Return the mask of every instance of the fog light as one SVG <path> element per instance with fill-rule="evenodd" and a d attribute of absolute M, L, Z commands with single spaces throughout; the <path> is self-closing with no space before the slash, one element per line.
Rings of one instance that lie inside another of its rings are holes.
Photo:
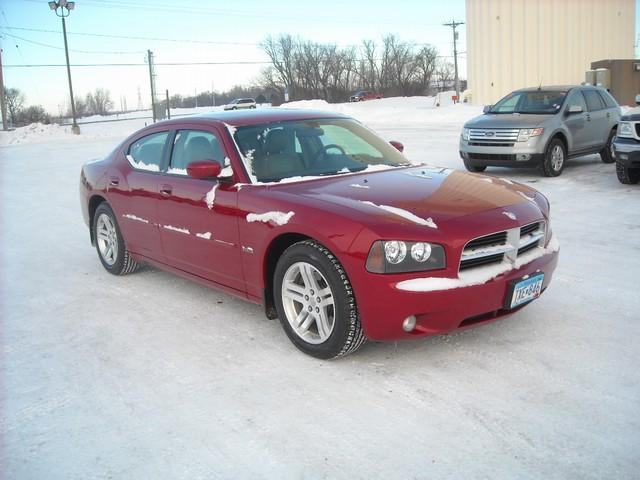
<path fill-rule="evenodd" d="M 415 328 L 416 324 L 416 318 L 413 314 L 404 320 L 402 326 L 404 331 L 409 332 L 410 332 Z"/>
<path fill-rule="evenodd" d="M 517 154 L 516 156 L 516 160 L 519 161 L 527 161 L 531 159 L 531 154 Z"/>
<path fill-rule="evenodd" d="M 619 153 L 616 155 L 620 158 L 619 159 L 623 160 L 627 160 L 628 159 L 628 155 L 626 154 Z"/>

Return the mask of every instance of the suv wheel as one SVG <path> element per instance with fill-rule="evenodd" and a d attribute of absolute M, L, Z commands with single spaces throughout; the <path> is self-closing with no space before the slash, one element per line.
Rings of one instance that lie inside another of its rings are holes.
<path fill-rule="evenodd" d="M 603 148 L 599 153 L 603 163 L 611 163 L 615 162 L 615 154 L 613 146 L 613 140 L 616 134 L 616 130 L 612 129 L 610 133 L 606 144 Z"/>
<path fill-rule="evenodd" d="M 558 138 L 554 138 L 549 144 L 545 153 L 541 167 L 543 175 L 550 177 L 555 177 L 560 175 L 564 167 L 566 156 L 566 149 L 563 142 Z"/>
<path fill-rule="evenodd" d="M 616 161 L 616 171 L 618 179 L 621 183 L 626 184 L 637 184 L 640 180 L 640 169 L 637 168 L 635 169 L 630 168 L 622 164 L 618 161 Z"/>
<path fill-rule="evenodd" d="M 471 172 L 475 172 L 477 173 L 485 171 L 487 167 L 484 165 L 474 165 L 470 163 L 467 159 L 463 159 L 463 162 L 466 169 L 467 170 Z"/>

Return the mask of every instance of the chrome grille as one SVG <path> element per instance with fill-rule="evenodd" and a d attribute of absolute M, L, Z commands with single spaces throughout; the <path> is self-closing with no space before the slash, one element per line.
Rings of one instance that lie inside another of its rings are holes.
<path fill-rule="evenodd" d="M 518 256 L 542 245 L 545 235 L 545 224 L 542 220 L 519 227 L 494 233 L 473 239 L 466 244 L 462 252 L 459 270 L 461 271 L 482 266 L 509 262 L 514 263 Z"/>
<path fill-rule="evenodd" d="M 506 147 L 513 146 L 517 140 L 519 132 L 519 129 L 470 129 L 469 134 L 469 144 L 476 146 L 504 146 Z"/>

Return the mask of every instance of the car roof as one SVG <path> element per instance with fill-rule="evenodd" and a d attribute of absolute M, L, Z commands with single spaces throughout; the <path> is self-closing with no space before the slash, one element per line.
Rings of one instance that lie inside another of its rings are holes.
<path fill-rule="evenodd" d="M 205 124 L 222 123 L 236 127 L 286 121 L 318 119 L 323 118 L 340 118 L 347 119 L 351 117 L 337 113 L 318 110 L 310 110 L 279 108 L 262 108 L 258 109 L 229 111 L 218 111 L 187 116 L 176 119 L 167 120 L 154 124 L 173 127 L 188 123 L 201 123 Z"/>
<path fill-rule="evenodd" d="M 579 85 L 553 85 L 551 86 L 529 87 L 515 90 L 514 92 L 522 92 L 543 91 L 552 91 L 565 92 L 575 88 L 579 87 Z"/>

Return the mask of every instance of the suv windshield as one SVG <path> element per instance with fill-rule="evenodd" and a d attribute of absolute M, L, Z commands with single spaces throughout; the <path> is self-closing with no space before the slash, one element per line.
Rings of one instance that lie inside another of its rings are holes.
<path fill-rule="evenodd" d="M 237 144 L 242 154 L 248 161 L 248 167 L 257 181 L 264 182 L 280 181 L 285 178 L 303 176 L 321 176 L 361 171 L 370 166 L 406 166 L 411 164 L 394 147 L 354 120 L 346 119 L 318 119 L 316 120 L 303 120 L 238 127 L 234 135 Z"/>
<path fill-rule="evenodd" d="M 529 114 L 555 114 L 560 110 L 567 94 L 567 91 L 549 91 L 535 90 L 537 91 L 515 92 L 511 93 L 496 103 L 489 111 L 489 113 L 500 114 L 510 114 L 514 113 Z"/>

